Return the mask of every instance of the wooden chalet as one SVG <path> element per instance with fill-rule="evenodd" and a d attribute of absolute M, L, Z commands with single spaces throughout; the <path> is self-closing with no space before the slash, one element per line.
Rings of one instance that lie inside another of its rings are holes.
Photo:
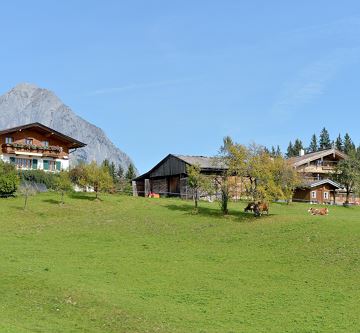
<path fill-rule="evenodd" d="M 342 186 L 331 179 L 333 174 L 334 174 L 337 163 L 342 160 L 347 158 L 346 154 L 334 148 L 306 154 L 302 150 L 298 157 L 289 158 L 289 161 L 299 174 L 302 180 L 302 184 L 295 191 L 293 199 L 294 201 L 298 201 L 320 203 L 328 203 L 326 204 L 336 203 L 342 188 Z"/>
<path fill-rule="evenodd" d="M 1 150 L 0 155 L 1 160 L 15 164 L 18 169 L 33 170 L 42 170 L 52 172 L 69 169 L 69 154 L 74 150 L 86 146 L 85 144 L 77 140 L 52 129 L 39 123 L 33 123 L 11 128 L 0 131 Z"/>
<path fill-rule="evenodd" d="M 133 191 L 135 195 L 147 196 L 150 192 L 165 196 L 179 196 L 186 199 L 189 195 L 189 192 L 187 184 L 187 166 L 192 165 L 199 165 L 202 173 L 208 175 L 217 175 L 222 173 L 226 168 L 220 164 L 217 158 L 200 156 L 190 156 L 169 154 L 149 171 L 133 180 Z"/>

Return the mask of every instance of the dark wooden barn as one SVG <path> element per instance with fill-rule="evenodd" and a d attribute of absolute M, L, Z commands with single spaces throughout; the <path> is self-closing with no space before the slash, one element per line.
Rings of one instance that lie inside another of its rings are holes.
<path fill-rule="evenodd" d="M 225 169 L 217 159 L 212 157 L 175 155 L 169 154 L 149 171 L 133 180 L 133 189 L 134 195 L 147 196 L 150 192 L 158 194 L 162 196 L 179 196 L 185 198 L 187 198 L 189 194 L 187 183 L 187 166 L 192 165 L 199 165 L 203 174 L 214 175 L 222 173 Z"/>

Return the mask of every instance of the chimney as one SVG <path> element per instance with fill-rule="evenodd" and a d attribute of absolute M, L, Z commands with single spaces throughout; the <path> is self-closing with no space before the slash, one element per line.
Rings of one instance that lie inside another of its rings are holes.
<path fill-rule="evenodd" d="M 299 154 L 300 157 L 305 155 L 305 150 L 304 149 L 300 149 Z"/>

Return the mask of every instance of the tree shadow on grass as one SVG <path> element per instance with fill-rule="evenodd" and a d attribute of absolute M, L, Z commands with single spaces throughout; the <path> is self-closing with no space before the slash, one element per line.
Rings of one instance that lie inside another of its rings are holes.
<path fill-rule="evenodd" d="M 82 200 L 95 201 L 96 199 L 96 198 L 93 194 L 93 196 L 81 193 L 81 194 L 76 193 L 72 193 L 68 195 L 71 199 L 77 199 Z"/>
<path fill-rule="evenodd" d="M 50 199 L 45 199 L 41 201 L 52 204 L 61 204 L 61 201 L 60 200 Z"/>
<path fill-rule="evenodd" d="M 184 204 L 182 205 L 168 204 L 170 205 L 164 205 L 164 207 L 170 210 L 175 211 L 180 211 L 187 215 L 194 215 L 205 216 L 219 218 L 230 217 L 242 222 L 252 222 L 261 218 L 255 217 L 252 213 L 248 213 L 241 211 L 229 210 L 229 214 L 225 215 L 221 212 L 220 208 L 199 207 L 198 209 L 198 213 L 194 214 L 194 206 Z"/>

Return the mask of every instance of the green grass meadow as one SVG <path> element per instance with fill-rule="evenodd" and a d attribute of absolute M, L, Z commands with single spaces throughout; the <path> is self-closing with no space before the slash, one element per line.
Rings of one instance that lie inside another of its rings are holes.
<path fill-rule="evenodd" d="M 59 205 L 60 195 L 49 193 L 30 197 L 27 211 L 22 210 L 23 198 L 0 199 L 0 333 L 47 332 L 167 332 L 246 332 L 294 332 L 298 333 L 327 332 L 360 332 L 360 208 L 330 207 L 329 216 L 309 216 L 306 204 L 271 204 L 269 216 L 258 218 L 242 213 L 245 203 L 231 203 L 230 216 L 222 217 L 217 203 L 200 203 L 199 215 L 192 215 L 192 202 L 175 199 L 148 199 L 104 194 L 101 202 L 94 201 L 91 194 L 78 194 L 67 197 L 65 206 Z"/>

